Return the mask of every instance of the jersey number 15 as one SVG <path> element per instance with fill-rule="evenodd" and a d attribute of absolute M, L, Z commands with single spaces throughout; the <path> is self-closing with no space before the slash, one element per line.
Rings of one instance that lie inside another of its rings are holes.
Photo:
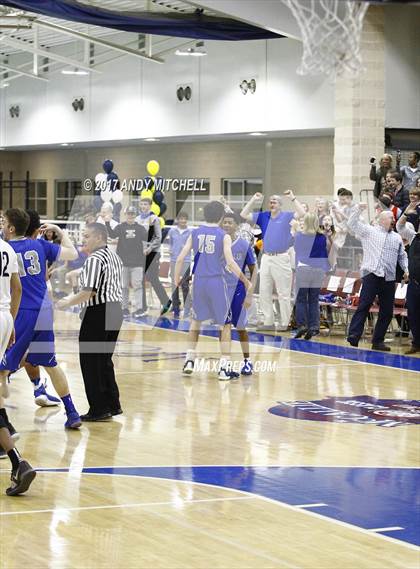
<path fill-rule="evenodd" d="M 214 254 L 215 250 L 215 242 L 216 236 L 214 235 L 204 235 L 200 234 L 202 235 L 198 235 L 198 242 L 199 240 L 198 249 L 200 253 Z"/>

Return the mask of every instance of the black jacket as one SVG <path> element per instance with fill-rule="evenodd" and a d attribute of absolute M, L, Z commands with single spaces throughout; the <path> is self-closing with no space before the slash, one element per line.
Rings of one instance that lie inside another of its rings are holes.
<path fill-rule="evenodd" d="M 126 267 L 143 267 L 145 263 L 145 258 L 143 250 L 143 243 L 147 241 L 148 237 L 146 229 L 137 223 L 131 224 L 124 222 L 115 227 L 114 229 L 111 229 L 110 223 L 106 223 L 108 233 L 111 238 L 118 238 L 117 253 Z"/>
<path fill-rule="evenodd" d="M 389 170 L 386 170 L 381 168 L 377 169 L 375 164 L 372 164 L 370 171 L 370 175 L 369 176 L 371 180 L 375 182 L 374 190 L 374 194 L 375 198 L 378 198 L 382 192 L 382 179 L 386 179 L 386 175 Z"/>
<path fill-rule="evenodd" d="M 408 255 L 408 267 L 410 278 L 420 284 L 420 235 L 418 232 L 410 244 Z"/>

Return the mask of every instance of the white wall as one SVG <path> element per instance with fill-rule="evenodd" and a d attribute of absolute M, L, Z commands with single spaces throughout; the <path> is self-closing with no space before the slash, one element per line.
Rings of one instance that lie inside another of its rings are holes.
<path fill-rule="evenodd" d="M 405 6 L 402 11 L 400 6 L 388 6 L 385 13 L 386 56 L 385 60 L 386 78 L 386 126 L 394 128 L 413 128 L 420 129 L 420 6 Z"/>
<path fill-rule="evenodd" d="M 135 139 L 146 137 L 182 136 L 262 130 L 275 131 L 333 127 L 333 85 L 323 78 L 298 77 L 295 72 L 301 56 L 301 44 L 295 40 L 281 39 L 265 41 L 237 42 L 206 42 L 208 56 L 200 59 L 167 55 L 165 65 L 156 65 L 130 57 L 125 57 L 104 66 L 102 75 L 92 74 L 88 77 L 52 75 L 49 84 L 23 78 L 13 81 L 9 88 L 0 91 L 2 109 L 0 131 L 0 146 L 13 146 L 92 141 Z M 194 89 L 191 103 L 178 103 L 175 93 L 177 86 L 189 83 Z M 238 85 L 243 80 L 257 79 L 257 92 L 243 96 Z M 85 112 L 74 112 L 71 106 L 73 97 L 85 97 L 86 107 Z M 9 118 L 8 107 L 16 102 L 21 105 L 21 116 L 17 119 Z"/>

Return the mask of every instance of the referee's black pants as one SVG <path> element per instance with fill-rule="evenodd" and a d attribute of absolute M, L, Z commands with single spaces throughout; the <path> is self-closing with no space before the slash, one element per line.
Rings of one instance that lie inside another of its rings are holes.
<path fill-rule="evenodd" d="M 384 342 L 386 332 L 393 317 L 393 313 L 395 292 L 395 281 L 386 281 L 384 277 L 380 277 L 370 273 L 362 278 L 363 284 L 360 294 L 359 305 L 351 321 L 348 335 L 355 338 L 360 339 L 363 333 L 364 325 L 370 309 L 377 295 L 379 302 L 379 309 L 377 322 L 373 333 L 372 344 L 379 344 Z"/>
<path fill-rule="evenodd" d="M 109 412 L 113 412 L 120 409 L 119 391 L 116 383 L 112 358 L 123 319 L 121 304 L 112 302 L 86 308 L 79 334 L 79 358 L 86 394 L 89 404 L 89 414 L 96 416 Z"/>

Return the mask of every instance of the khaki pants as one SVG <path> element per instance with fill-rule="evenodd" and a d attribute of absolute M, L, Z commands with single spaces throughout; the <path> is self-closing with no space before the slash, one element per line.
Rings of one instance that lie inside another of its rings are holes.
<path fill-rule="evenodd" d="M 129 287 L 132 286 L 133 290 L 133 309 L 136 311 L 144 309 L 143 304 L 143 267 L 131 267 L 123 266 L 122 277 L 122 309 L 128 309 L 129 303 Z"/>
<path fill-rule="evenodd" d="M 291 261 L 288 252 L 272 256 L 263 253 L 260 274 L 260 304 L 264 317 L 264 325 L 274 325 L 273 290 L 273 284 L 277 293 L 280 307 L 280 326 L 287 327 L 289 323 L 291 315 L 291 296 L 292 276 Z"/>

